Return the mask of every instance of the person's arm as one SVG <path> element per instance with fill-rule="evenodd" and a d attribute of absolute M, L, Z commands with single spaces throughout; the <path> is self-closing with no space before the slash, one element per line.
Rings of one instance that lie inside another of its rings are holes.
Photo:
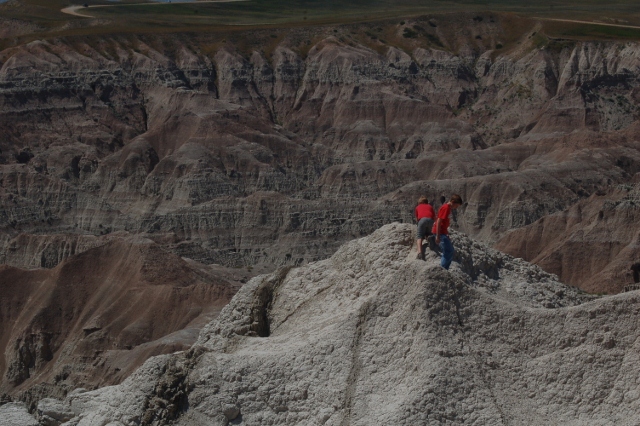
<path fill-rule="evenodd" d="M 435 239 L 436 243 L 439 243 L 440 239 L 441 225 L 441 219 L 438 217 L 436 221 L 436 235 Z"/>

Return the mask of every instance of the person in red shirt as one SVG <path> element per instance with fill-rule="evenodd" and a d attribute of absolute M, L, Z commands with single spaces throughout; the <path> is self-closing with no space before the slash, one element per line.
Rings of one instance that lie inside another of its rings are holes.
<path fill-rule="evenodd" d="M 424 254 L 423 241 L 430 234 L 429 231 L 433 224 L 435 217 L 435 212 L 432 206 L 429 204 L 426 196 L 421 196 L 418 201 L 418 204 L 415 209 L 415 216 L 418 223 L 417 226 L 417 239 L 418 259 L 424 260 Z"/>
<path fill-rule="evenodd" d="M 440 247 L 442 255 L 441 262 L 442 267 L 448 270 L 453 259 L 454 252 L 454 248 L 449 238 L 448 231 L 450 223 L 450 216 L 451 212 L 461 206 L 463 202 L 459 194 L 453 194 L 448 202 L 440 207 L 437 217 L 436 222 L 433 226 L 432 233 L 436 236 L 435 241 Z"/>

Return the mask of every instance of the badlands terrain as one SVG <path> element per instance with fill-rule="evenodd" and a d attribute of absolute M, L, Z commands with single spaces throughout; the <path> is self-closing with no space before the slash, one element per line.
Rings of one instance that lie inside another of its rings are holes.
<path fill-rule="evenodd" d="M 494 423 L 498 414 L 503 422 L 603 419 L 614 422 L 637 409 L 632 370 L 636 297 L 633 293 L 594 300 L 582 292 L 616 294 L 632 281 L 629 266 L 640 258 L 640 44 L 632 38 L 598 39 L 558 35 L 551 22 L 485 11 L 346 24 L 211 32 L 76 34 L 72 25 L 56 36 L 29 37 L 36 29 L 21 20 L 3 18 L 0 81 L 0 402 L 23 401 L 34 415 L 43 398 L 76 424 L 145 423 L 219 424 L 242 417 L 254 424 L 283 423 L 369 424 L 376 418 L 403 423 L 438 421 Z M 396 224 L 339 250 L 365 251 L 348 259 L 334 253 L 346 242 L 365 236 L 389 222 L 411 222 L 414 203 L 422 193 L 435 200 L 456 191 L 466 201 L 453 220 L 461 249 L 458 268 L 448 275 L 428 263 L 409 262 L 409 227 Z M 364 328 L 393 314 L 402 317 L 370 335 L 371 353 L 359 350 Z M 280 301 L 267 284 L 293 275 L 308 283 L 285 291 Z M 367 279 L 349 276 L 359 258 L 363 266 L 383 262 Z M 158 355 L 120 386 L 86 393 L 72 390 L 119 384 L 151 355 Z M 314 291 L 333 286 L 343 293 L 345 306 Z M 211 322 L 250 277 L 271 271 L 245 285 L 217 322 Z M 305 377 L 289 377 L 292 371 L 326 384 L 310 391 Z M 523 260 L 516 260 L 466 239 L 484 242 Z M 386 382 L 394 397 L 368 392 Z M 413 364 L 404 362 L 412 346 L 404 337 L 418 344 Z M 22 405 L 0 405 L 20 417 Z M 419 368 L 417 385 L 409 381 L 412 366 Z M 411 295 L 424 304 L 410 312 Z M 244 324 L 247 309 L 260 317 Z M 457 320 L 447 324 L 450 309 L 457 310 Z M 410 315 L 425 319 L 417 329 Z M 237 377 L 253 376 L 246 386 Z"/>
<path fill-rule="evenodd" d="M 121 384 L 92 391 L 77 389 L 63 399 L 42 399 L 33 413 L 43 424 L 90 425 L 172 425 L 194 426 L 238 424 L 261 425 L 325 425 L 512 424 L 637 425 L 640 408 L 638 356 L 640 298 L 636 292 L 600 299 L 560 283 L 538 267 L 503 254 L 457 233 L 452 238 L 459 252 L 450 272 L 440 268 L 438 255 L 428 250 L 426 262 L 414 259 L 414 225 L 394 223 L 383 227 L 369 236 L 343 245 L 331 258 L 297 268 L 282 268 L 272 274 L 258 276 L 245 284 L 217 318 L 203 329 L 195 345 L 187 351 L 152 358 Z M 0 406 L 0 414 L 24 419 L 25 426 L 36 422 L 18 402 Z"/>

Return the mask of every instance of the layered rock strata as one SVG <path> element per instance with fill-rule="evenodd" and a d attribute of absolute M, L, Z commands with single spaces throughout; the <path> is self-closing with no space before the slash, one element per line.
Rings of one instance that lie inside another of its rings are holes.
<path fill-rule="evenodd" d="M 528 263 L 496 252 L 459 234 L 453 235 L 458 258 L 449 272 L 439 267 L 437 254 L 428 252 L 427 262 L 415 260 L 412 226 L 391 224 L 364 238 L 344 245 L 330 259 L 252 279 L 201 333 L 195 346 L 186 352 L 152 358 L 121 385 L 88 392 L 79 389 L 66 398 L 62 405 L 77 414 L 64 425 L 131 424 L 225 425 L 230 424 L 424 424 L 449 422 L 459 424 L 636 424 L 639 411 L 637 357 L 639 299 L 637 292 L 597 299 L 558 282 L 557 278 Z"/>
<path fill-rule="evenodd" d="M 558 275 L 563 282 L 571 283 L 592 292 L 616 293 L 622 291 L 624 287 L 633 283 L 632 272 L 630 267 L 640 259 L 638 251 L 640 244 L 640 184 L 622 185 L 609 193 L 595 194 L 564 211 L 543 218 L 528 226 L 515 230 L 508 234 L 497 243 L 498 248 L 513 255 L 527 259 Z"/>
<path fill-rule="evenodd" d="M 561 211 L 596 192 L 630 181 L 640 170 L 637 130 L 639 56 L 637 43 L 556 41 L 545 38 L 539 22 L 517 20 L 518 34 L 511 33 L 515 17 L 458 15 L 328 28 L 264 31 L 220 42 L 201 36 L 71 38 L 36 41 L 0 52 L 0 161 L 0 258 L 19 267 L 37 267 L 39 257 L 48 268 L 66 255 L 44 253 L 54 243 L 40 243 L 43 253 L 33 252 L 21 261 L 10 253 L 16 238 L 39 239 L 43 235 L 97 235 L 117 231 L 146 234 L 175 253 L 205 262 L 238 266 L 299 264 L 331 255 L 343 241 L 366 234 L 393 220 L 409 221 L 414 200 L 423 192 L 432 198 L 458 191 L 469 204 L 457 217 L 461 230 L 487 241 L 495 241 L 508 230 L 527 225 L 548 214 Z"/>

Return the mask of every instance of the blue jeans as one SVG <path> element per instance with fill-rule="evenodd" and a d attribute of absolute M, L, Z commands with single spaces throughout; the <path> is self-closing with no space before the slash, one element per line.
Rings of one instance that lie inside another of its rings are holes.
<path fill-rule="evenodd" d="M 453 259 L 454 252 L 454 248 L 448 235 L 440 235 L 440 242 L 439 246 L 442 254 L 441 261 L 441 265 L 443 268 L 448 270 Z"/>

